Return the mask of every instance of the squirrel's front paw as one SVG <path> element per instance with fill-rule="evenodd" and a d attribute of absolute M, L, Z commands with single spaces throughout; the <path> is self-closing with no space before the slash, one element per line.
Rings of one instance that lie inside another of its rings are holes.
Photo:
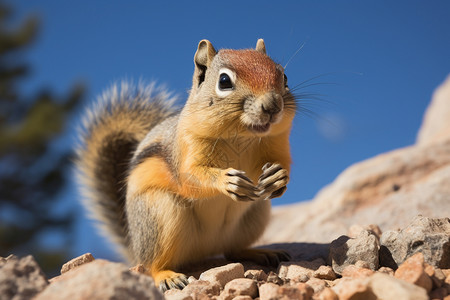
<path fill-rule="evenodd" d="M 267 163 L 262 168 L 263 172 L 259 178 L 258 183 L 258 188 L 260 191 L 260 196 L 264 199 L 270 199 L 274 198 L 279 197 L 285 192 L 287 183 L 289 182 L 289 175 L 287 170 L 283 168 L 280 164 L 276 163 Z"/>
<path fill-rule="evenodd" d="M 242 171 L 230 168 L 226 170 L 225 175 L 225 190 L 228 195 L 235 201 L 254 201 L 260 198 L 260 191 L 246 175 L 244 171 Z"/>

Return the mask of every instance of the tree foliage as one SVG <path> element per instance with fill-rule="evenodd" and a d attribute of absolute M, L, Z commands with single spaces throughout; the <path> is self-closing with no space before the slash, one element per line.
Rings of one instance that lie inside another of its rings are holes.
<path fill-rule="evenodd" d="M 48 249 L 41 241 L 42 237 L 51 232 L 53 235 L 68 236 L 73 222 L 73 217 L 69 211 L 60 208 L 61 196 L 66 186 L 70 159 L 70 148 L 64 145 L 64 137 L 67 131 L 67 124 L 73 111 L 83 95 L 83 87 L 77 84 L 64 96 L 57 96 L 48 89 L 42 89 L 31 96 L 24 96 L 21 92 L 21 83 L 29 72 L 29 66 L 23 61 L 23 54 L 36 38 L 39 25 L 38 19 L 30 16 L 19 25 L 11 26 L 12 10 L 4 4 L 0 4 L 0 256 L 6 256 L 11 253 L 18 255 L 33 254 L 46 271 L 50 273 L 66 259 L 69 243 L 68 239 L 55 249 Z"/>

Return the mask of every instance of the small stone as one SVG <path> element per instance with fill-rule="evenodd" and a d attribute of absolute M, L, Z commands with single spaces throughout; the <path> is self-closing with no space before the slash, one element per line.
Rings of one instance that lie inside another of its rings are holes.
<path fill-rule="evenodd" d="M 280 299 L 278 291 L 279 287 L 277 284 L 268 282 L 270 283 L 265 283 L 260 286 L 259 287 L 259 294 L 260 300 L 269 300 Z"/>
<path fill-rule="evenodd" d="M 194 300 L 193 297 L 182 290 L 176 289 L 169 289 L 171 290 L 167 290 L 164 294 L 164 298 L 167 300 Z"/>
<path fill-rule="evenodd" d="M 325 265 L 325 261 L 319 257 L 318 259 L 311 261 L 286 262 L 280 264 L 278 273 L 281 278 L 287 278 L 291 280 L 294 280 L 298 282 L 302 282 L 307 280 L 312 277 L 314 273 L 321 265 Z"/>
<path fill-rule="evenodd" d="M 432 291 L 429 295 L 431 300 L 438 299 L 443 299 L 448 295 L 447 290 L 447 289 L 442 287 L 437 289 L 436 289 Z"/>
<path fill-rule="evenodd" d="M 258 288 L 256 283 L 254 280 L 246 278 L 239 278 L 231 281 L 226 284 L 223 291 L 220 296 L 224 300 L 231 300 L 240 295 L 245 296 L 249 296 L 255 299 L 258 295 Z"/>
<path fill-rule="evenodd" d="M 302 283 L 298 283 L 294 285 L 287 285 L 279 286 L 273 283 L 265 283 L 260 286 L 259 289 L 260 300 L 268 300 L 279 299 L 288 300 L 292 299 L 292 300 L 296 299 L 307 300 L 311 299 L 314 292 L 312 288 L 306 284 Z"/>
<path fill-rule="evenodd" d="M 369 277 L 370 276 L 374 274 L 374 271 L 366 268 L 362 268 L 355 265 L 348 265 L 342 272 L 342 277 L 359 278 Z"/>
<path fill-rule="evenodd" d="M 435 268 L 432 266 L 426 263 L 424 263 L 424 270 L 426 274 L 430 277 L 434 276 L 435 272 Z"/>
<path fill-rule="evenodd" d="M 230 281 L 237 278 L 244 278 L 244 268 L 242 264 L 238 263 L 232 263 L 227 265 L 210 269 L 210 270 L 204 272 L 200 275 L 199 279 L 208 281 L 212 283 L 218 283 L 222 288 Z"/>
<path fill-rule="evenodd" d="M 71 260 L 63 265 L 61 269 L 61 274 L 62 274 L 79 266 L 89 262 L 94 261 L 94 258 L 91 253 L 86 253 Z"/>
<path fill-rule="evenodd" d="M 342 236 L 335 240 L 330 244 L 329 261 L 335 273 L 340 275 L 345 268 L 346 267 L 355 263 L 360 260 L 367 262 L 372 270 L 376 270 L 378 267 L 378 259 L 379 243 L 377 237 L 369 231 L 363 230 L 356 238 L 352 239 L 346 236 Z"/>
<path fill-rule="evenodd" d="M 135 266 L 130 268 L 129 270 L 137 273 L 145 274 L 146 270 L 146 268 L 142 265 L 144 264 L 139 264 Z"/>
<path fill-rule="evenodd" d="M 370 287 L 375 298 L 366 298 L 369 299 L 391 299 L 414 300 L 424 300 L 428 299 L 428 295 L 425 289 L 416 285 L 410 283 L 385 274 L 380 273 L 376 273 L 371 277 L 369 278 L 370 282 Z"/>
<path fill-rule="evenodd" d="M 271 271 L 268 276 L 266 281 L 270 283 L 274 283 L 275 284 L 280 285 L 284 284 L 284 280 L 280 278 L 277 274 Z"/>
<path fill-rule="evenodd" d="M 244 273 L 244 277 L 258 281 L 267 281 L 268 275 L 262 270 L 248 270 Z"/>
<path fill-rule="evenodd" d="M 394 276 L 394 270 L 390 269 L 392 268 L 386 267 L 382 267 L 378 269 L 378 272 L 386 274 L 392 276 Z"/>
<path fill-rule="evenodd" d="M 410 257 L 404 262 L 400 266 L 395 272 L 395 277 L 401 279 L 419 286 L 424 288 L 428 292 L 430 292 L 432 288 L 432 281 L 425 271 L 424 259 L 423 254 L 419 252 Z"/>
<path fill-rule="evenodd" d="M 314 300 L 339 300 L 339 299 L 336 293 L 330 288 L 326 287 L 318 293 L 314 294 L 312 298 Z"/>
<path fill-rule="evenodd" d="M 313 288 L 315 294 L 316 293 L 322 291 L 327 285 L 326 281 L 321 279 L 315 278 L 311 278 L 305 283 L 308 285 Z"/>
<path fill-rule="evenodd" d="M 186 294 L 193 296 L 196 300 L 199 295 L 205 295 L 209 297 L 218 296 L 219 296 L 221 288 L 221 286 L 217 283 L 210 283 L 209 281 L 201 280 L 197 280 L 193 282 L 188 284 L 183 290 Z"/>
<path fill-rule="evenodd" d="M 46 288 L 48 286 L 48 282 L 43 272 L 37 263 L 31 255 L 19 259 L 15 256 L 9 256 L 0 266 L 0 299 L 30 299 Z"/>
<path fill-rule="evenodd" d="M 296 288 L 299 290 L 302 297 L 301 299 L 312 299 L 313 293 L 314 295 L 314 290 L 312 287 L 305 283 L 297 283 L 292 286 Z M 283 287 L 280 288 L 283 289 Z"/>
<path fill-rule="evenodd" d="M 369 286 L 369 278 L 359 278 L 353 279 L 348 277 L 346 278 L 342 278 L 332 289 L 338 296 L 340 300 L 357 299 L 373 299 L 373 296 Z"/>
<path fill-rule="evenodd" d="M 189 276 L 188 278 L 188 282 L 189 284 L 197 281 L 197 279 L 193 276 Z"/>
<path fill-rule="evenodd" d="M 336 275 L 332 268 L 329 266 L 322 265 L 313 273 L 313 277 L 321 279 L 329 280 L 333 280 L 336 279 Z"/>

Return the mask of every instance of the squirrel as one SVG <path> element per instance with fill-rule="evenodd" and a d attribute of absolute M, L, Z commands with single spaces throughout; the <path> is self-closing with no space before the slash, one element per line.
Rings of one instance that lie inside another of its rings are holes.
<path fill-rule="evenodd" d="M 283 67 L 268 57 L 263 39 L 258 39 L 255 49 L 230 50 L 225 48 L 217 52 L 209 40 L 200 41 L 194 57 L 195 68 L 189 97 L 181 109 L 176 107 L 171 94 L 152 85 L 145 87 L 133 87 L 123 82 L 121 88 L 116 85 L 102 95 L 94 106 L 88 109 L 81 126 L 80 143 L 77 149 L 76 165 L 79 184 L 82 188 L 83 202 L 94 218 L 98 220 L 104 233 L 120 245 L 123 253 L 130 261 L 144 265 L 147 274 L 153 277 L 156 285 L 164 291 L 171 288 L 182 289 L 188 284 L 187 276 L 177 272 L 179 268 L 213 255 L 222 254 L 230 261 L 252 261 L 262 265 L 275 266 L 291 257 L 283 251 L 249 248 L 262 234 L 270 218 L 271 199 L 283 195 L 288 182 L 291 161 L 289 137 L 296 108 L 295 98 L 289 89 Z"/>

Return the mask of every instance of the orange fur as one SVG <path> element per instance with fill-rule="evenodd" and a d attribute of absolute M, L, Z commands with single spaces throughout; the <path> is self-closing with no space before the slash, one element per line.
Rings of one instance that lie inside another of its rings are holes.
<path fill-rule="evenodd" d="M 280 82 L 282 82 L 283 74 L 270 57 L 258 51 L 250 50 L 222 50 L 221 53 L 230 64 L 234 70 L 238 74 L 238 78 L 256 95 L 263 94 L 275 88 L 280 89 Z"/>

